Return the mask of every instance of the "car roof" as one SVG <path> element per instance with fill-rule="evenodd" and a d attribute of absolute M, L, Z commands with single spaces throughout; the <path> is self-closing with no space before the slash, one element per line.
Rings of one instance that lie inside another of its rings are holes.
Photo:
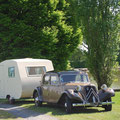
<path fill-rule="evenodd" d="M 65 74 L 79 74 L 81 72 L 75 71 L 62 71 L 57 73 L 60 75 Z"/>
<path fill-rule="evenodd" d="M 73 74 L 86 74 L 86 72 L 80 71 L 70 70 L 72 71 L 67 71 L 55 72 L 53 71 L 45 73 L 48 74 L 55 74 L 59 75 L 68 74 L 66 75 Z"/>

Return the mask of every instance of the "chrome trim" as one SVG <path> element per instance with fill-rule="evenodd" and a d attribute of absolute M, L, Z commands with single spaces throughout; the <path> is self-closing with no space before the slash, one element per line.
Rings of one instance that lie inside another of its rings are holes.
<path fill-rule="evenodd" d="M 99 105 L 106 105 L 115 104 L 115 102 L 103 102 Z"/>
<path fill-rule="evenodd" d="M 72 105 L 73 107 L 78 106 L 85 106 L 83 107 L 87 106 L 90 106 L 92 104 L 88 103 L 73 103 Z"/>
<path fill-rule="evenodd" d="M 87 102 L 93 93 L 94 97 L 96 97 L 97 101 L 100 102 L 99 97 L 96 93 L 94 89 L 92 88 L 90 88 L 90 89 L 86 96 L 87 100 Z M 94 102 L 94 101 L 93 100 L 93 102 Z"/>
<path fill-rule="evenodd" d="M 114 102 L 101 102 L 101 103 L 92 104 L 92 103 L 73 103 L 72 106 L 75 107 L 75 106 L 84 106 L 84 107 L 87 107 L 87 106 L 96 106 L 96 107 L 100 105 L 110 105 L 110 104 L 114 104 Z M 96 105 L 97 105 L 97 106 Z"/>

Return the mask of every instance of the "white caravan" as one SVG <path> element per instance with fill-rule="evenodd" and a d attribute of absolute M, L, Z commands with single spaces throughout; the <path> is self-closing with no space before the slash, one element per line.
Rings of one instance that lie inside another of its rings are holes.
<path fill-rule="evenodd" d="M 27 58 L 25 59 L 17 59 L 7 60 L 0 63 L 0 98 L 7 98 L 11 101 L 12 100 L 23 98 L 29 98 L 33 96 L 33 92 L 36 87 L 39 86 L 42 79 L 43 74 L 48 71 L 52 71 L 54 70 L 52 62 L 50 60 L 42 59 L 37 59 Z"/>

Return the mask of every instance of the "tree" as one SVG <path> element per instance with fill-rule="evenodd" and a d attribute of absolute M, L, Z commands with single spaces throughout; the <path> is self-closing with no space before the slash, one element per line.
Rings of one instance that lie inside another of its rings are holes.
<path fill-rule="evenodd" d="M 67 13 L 67 19 L 68 17 L 67 22 L 73 26 L 76 31 L 79 27 L 80 30 L 81 24 L 80 20 L 81 22 L 81 20 L 79 8 L 79 0 L 67 0 L 67 1 L 69 4 L 67 11 L 66 9 Z"/>
<path fill-rule="evenodd" d="M 73 53 L 71 57 L 70 58 L 71 67 L 74 68 L 86 68 L 86 58 L 87 60 L 86 56 L 85 52 L 86 54 L 86 52 L 82 50 L 79 49 L 81 48 L 77 48 Z"/>
<path fill-rule="evenodd" d="M 120 42 L 119 44 L 119 48 L 117 57 L 117 61 L 119 64 L 120 66 Z M 118 30 L 120 31 L 120 12 L 118 15 L 118 18 L 117 18 L 119 22 L 118 25 Z M 118 34 L 118 38 L 120 38 L 120 32 Z M 119 4 L 120 6 L 120 1 Z"/>
<path fill-rule="evenodd" d="M 24 4 L 20 2 L 22 1 L 16 0 L 9 0 L 3 1 L 5 0 L 0 0 L 0 33 L 0 44 L 1 42 L 0 60 L 1 61 L 8 59 L 15 58 L 20 58 L 29 56 L 30 51 L 32 44 L 30 45 L 31 41 L 32 42 L 30 38 L 31 36 L 31 34 L 30 34 L 33 30 L 31 26 L 26 25 L 24 19 L 23 21 L 23 16 L 24 16 L 22 12 L 23 12 Z"/>
<path fill-rule="evenodd" d="M 118 11 L 118 1 L 116 0 L 80 0 L 80 5 L 79 9 L 81 13 L 80 13 L 82 25 L 83 25 L 83 34 L 85 39 L 88 46 L 87 61 L 88 67 L 90 71 L 91 75 L 92 74 L 98 85 L 99 90 L 102 84 L 107 84 L 109 87 L 112 83 L 111 75 L 111 71 L 115 63 L 117 52 L 116 54 L 118 41 L 117 35 L 118 29 L 117 30 L 118 23 L 117 19 Z"/>
<path fill-rule="evenodd" d="M 0 0 L 0 18 L 1 16 L 0 23 L 0 38 L 1 42 L 0 44 L 1 48 L 0 55 L 0 59 L 1 61 L 6 59 L 17 58 L 31 57 L 34 58 L 44 58 L 51 59 L 53 62 L 56 70 L 62 70 L 67 68 L 67 66 L 68 60 L 71 54 L 78 45 L 80 41 L 80 35 L 81 31 L 79 29 L 75 31 L 73 27 L 66 22 L 67 18 L 66 17 L 65 9 L 67 9 L 68 5 L 66 1 L 64 0 L 34 0 L 36 1 L 30 0 Z"/>

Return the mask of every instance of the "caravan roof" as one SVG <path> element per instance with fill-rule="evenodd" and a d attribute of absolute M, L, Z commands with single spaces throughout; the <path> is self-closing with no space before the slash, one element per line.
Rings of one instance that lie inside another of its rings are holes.
<path fill-rule="evenodd" d="M 14 59 L 6 60 L 0 63 L 10 62 L 8 61 L 13 61 L 18 63 L 27 62 L 38 62 L 42 61 L 40 62 L 49 61 L 51 60 L 43 59 L 36 59 L 28 58 L 24 58 L 22 59 Z"/>

